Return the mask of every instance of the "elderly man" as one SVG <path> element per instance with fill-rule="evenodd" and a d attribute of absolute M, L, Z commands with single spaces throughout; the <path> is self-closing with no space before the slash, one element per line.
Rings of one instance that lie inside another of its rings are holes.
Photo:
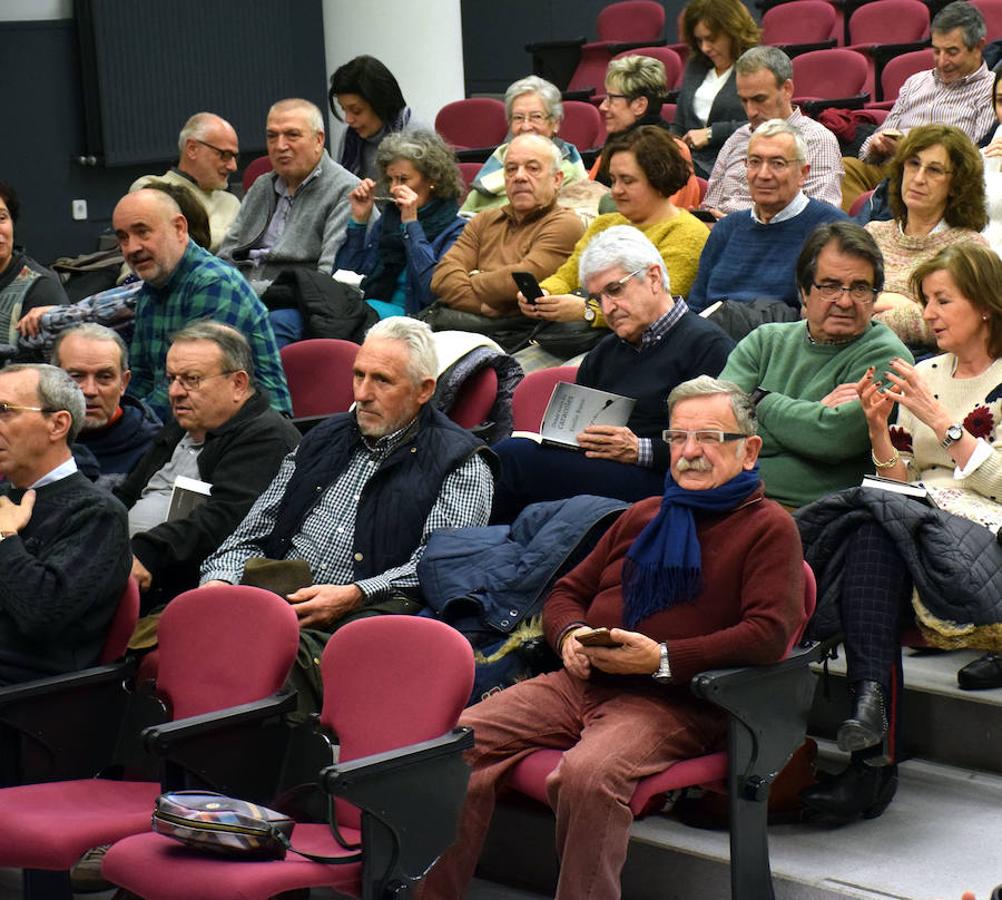
<path fill-rule="evenodd" d="M 578 370 L 576 383 L 632 398 L 637 402 L 626 426 L 588 425 L 577 437 L 583 453 L 539 445 L 526 438 L 510 438 L 494 447 L 502 462 L 493 515 L 497 522 L 511 522 L 525 506 L 536 501 L 562 499 L 587 491 L 632 502 L 661 493 L 670 455 L 662 440 L 664 400 L 675 386 L 700 374 L 718 374 L 735 344 L 720 328 L 690 311 L 682 297 L 672 297 L 668 273 L 659 251 L 642 232 L 629 226 L 614 226 L 597 235 L 584 250 L 580 262 L 580 281 L 588 290 L 591 303 L 599 303 L 613 334 L 607 336 L 587 355 Z"/>
<path fill-rule="evenodd" d="M 528 271 L 539 280 L 553 273 L 572 251 L 585 228 L 575 213 L 556 204 L 557 192 L 563 180 L 560 151 L 549 139 L 534 133 L 519 134 L 509 143 L 504 164 L 505 190 L 509 203 L 476 215 L 437 265 L 430 287 L 439 301 L 427 315 L 436 330 L 458 329 L 485 333 L 504 345 L 518 345 L 536 324 L 520 315 L 516 298 L 517 288 L 511 276 L 514 271 Z"/>
<path fill-rule="evenodd" d="M 164 371 L 169 336 L 194 320 L 209 318 L 233 326 L 247 338 L 251 346 L 258 383 L 269 392 L 271 403 L 280 411 L 291 412 L 291 402 L 267 310 L 242 276 L 189 239 L 187 223 L 175 201 L 161 191 L 142 189 L 123 196 L 113 212 L 113 228 L 127 263 L 144 282 L 136 300 L 134 330 L 130 350 L 133 368 L 128 393 L 145 401 L 162 420 L 169 411 Z"/>
<path fill-rule="evenodd" d="M 266 123 L 267 152 L 274 171 L 257 179 L 246 194 L 238 214 L 220 248 L 219 255 L 239 267 L 259 294 L 263 293 L 283 269 L 308 268 L 330 275 L 337 252 L 344 240 L 350 212 L 348 194 L 360 183 L 357 177 L 332 160 L 325 149 L 323 115 L 315 105 L 304 99 L 287 99 L 275 103 L 269 110 Z"/>
<path fill-rule="evenodd" d="M 437 362 L 432 333 L 426 324 L 400 316 L 381 321 L 370 330 L 356 358 L 354 369 L 355 411 L 334 416 L 309 432 L 295 453 L 288 455 L 275 478 L 239 526 L 202 567 L 202 583 L 218 582 L 239 583 L 250 558 L 304 560 L 310 567 L 311 583 L 288 596 L 315 646 L 348 618 L 384 613 L 413 613 L 422 608 L 415 568 L 430 533 L 438 528 L 484 525 L 487 520 L 494 490 L 487 446 L 432 407 Z"/>
<path fill-rule="evenodd" d="M 801 545 L 792 519 L 775 503 L 765 500 L 756 462 L 761 444 L 750 399 L 732 384 L 704 376 L 677 386 L 668 398 L 671 474 L 662 495 L 632 505 L 579 565 L 555 585 L 542 610 L 545 635 L 564 663 L 562 669 L 515 685 L 466 710 L 460 724 L 474 727 L 476 745 L 467 758 L 473 768 L 457 844 L 445 853 L 417 893 L 423 900 L 460 898 L 472 876 L 500 783 L 527 751 L 544 747 L 566 751 L 546 787 L 557 818 L 558 900 L 620 897 L 619 875 L 626 856 L 632 815 L 628 803 L 637 782 L 681 759 L 722 747 L 726 730 L 723 714 L 691 696 L 685 687 L 698 672 L 714 667 L 772 663 L 781 657 L 804 616 Z M 578 641 L 579 634 L 596 626 L 609 627 L 615 648 L 589 648 Z"/>
<path fill-rule="evenodd" d="M 859 195 L 876 187 L 889 173 L 887 163 L 894 154 L 900 139 L 911 127 L 932 123 L 956 126 L 966 133 L 977 146 L 997 125 L 992 96 L 994 73 L 988 69 L 981 55 L 986 42 L 986 24 L 978 8 L 963 0 L 958 0 L 944 7 L 932 20 L 931 29 L 935 68 L 914 74 L 905 81 L 887 118 L 861 146 L 858 158 L 844 158 L 845 175 L 842 187 L 842 205 L 847 212 Z"/>
<path fill-rule="evenodd" d="M 888 327 L 871 321 L 874 299 L 883 286 L 883 259 L 871 235 L 852 222 L 835 222 L 819 227 L 804 245 L 795 269 L 804 309 L 804 321 L 762 325 L 741 341 L 732 353 L 721 375 L 754 394 L 763 442 L 760 458 L 767 495 L 790 507 L 799 507 L 829 493 L 859 484 L 863 475 L 871 470 L 867 425 L 855 386 L 870 368 L 883 373 L 894 356 L 911 361 L 911 354 Z"/>
<path fill-rule="evenodd" d="M 161 422 L 145 403 L 125 393 L 131 377 L 127 348 L 122 338 L 114 331 L 102 325 L 87 323 L 62 332 L 53 346 L 51 363 L 67 372 L 80 388 L 86 403 L 84 423 L 73 449 L 79 466 L 92 457 L 98 472 L 96 482 L 109 490 L 118 485 L 146 452 L 161 427 Z"/>
<path fill-rule="evenodd" d="M 835 135 L 819 123 L 804 115 L 791 102 L 794 92 L 792 64 L 784 52 L 775 47 L 759 46 L 748 50 L 735 62 L 735 80 L 737 92 L 750 122 L 731 135 L 720 150 L 710 176 L 707 192 L 702 206 L 719 216 L 750 208 L 754 202 L 746 179 L 745 164 L 752 132 L 769 119 L 783 119 L 801 134 L 805 143 L 804 161 L 810 168 L 805 175 L 804 190 L 807 196 L 837 206 L 841 199 L 840 181 L 843 175 L 841 152 Z"/>
<path fill-rule="evenodd" d="M 298 445 L 299 433 L 290 421 L 272 409 L 255 386 L 254 367 L 248 343 L 236 329 L 214 322 L 201 320 L 174 334 L 166 362 L 166 377 L 173 421 L 167 424 L 115 494 L 129 507 L 129 527 L 132 540 L 132 571 L 145 595 L 143 610 L 159 607 L 181 592 L 197 585 L 200 565 L 238 525 L 273 478 L 286 454 Z M 191 511 L 169 517 L 172 493 L 179 475 L 211 485 L 211 494 Z"/>
<path fill-rule="evenodd" d="M 216 252 L 240 208 L 240 200 L 228 191 L 228 176 L 236 171 L 239 151 L 237 134 L 229 122 L 209 112 L 199 112 L 187 120 L 180 132 L 178 140 L 179 162 L 161 176 L 142 176 L 131 185 L 130 192 L 145 187 L 152 180 L 157 179 L 184 186 L 192 192 L 205 209 L 210 224 L 211 244 L 207 249 Z"/>
<path fill-rule="evenodd" d="M 0 371 L 0 470 L 9 482 L 0 488 L 0 686 L 77 670 L 96 663 L 129 574 L 126 512 L 119 502 L 90 483 L 77 469 L 69 447 L 83 424 L 86 403 L 78 387 L 64 371 L 49 365 L 14 365 Z"/>
<path fill-rule="evenodd" d="M 794 276 L 794 264 L 805 239 L 818 225 L 846 217 L 837 207 L 806 195 L 804 185 L 810 173 L 807 147 L 800 133 L 784 119 L 771 119 L 758 126 L 747 145 L 746 180 L 753 202 L 753 208 L 731 213 L 713 228 L 702 253 L 696 279 L 687 299 L 697 312 L 720 300 L 747 302 L 759 300 L 787 305 L 787 310 L 779 309 L 783 320 L 799 318 L 799 307 Z M 741 338 L 749 328 L 734 335 Z"/>

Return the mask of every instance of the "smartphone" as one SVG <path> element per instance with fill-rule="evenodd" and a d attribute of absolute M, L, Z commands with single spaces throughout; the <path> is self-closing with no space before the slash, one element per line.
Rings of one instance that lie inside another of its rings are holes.
<path fill-rule="evenodd" d="M 611 638 L 610 630 L 603 627 L 601 628 L 595 628 L 585 632 L 580 632 L 574 635 L 578 642 L 584 646 L 591 647 L 618 647 L 622 645 Z"/>
<path fill-rule="evenodd" d="M 543 292 L 539 285 L 538 281 L 532 273 L 523 271 L 512 272 L 512 277 L 516 285 L 523 295 L 528 303 L 535 305 L 538 298 L 544 296 Z"/>
<path fill-rule="evenodd" d="M 699 209 L 694 209 L 690 211 L 693 216 L 704 223 L 714 224 L 718 221 L 717 217 L 707 210 Z"/>

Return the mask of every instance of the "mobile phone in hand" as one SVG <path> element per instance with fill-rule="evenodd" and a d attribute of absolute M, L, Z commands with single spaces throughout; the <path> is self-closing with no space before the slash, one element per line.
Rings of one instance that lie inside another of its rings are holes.
<path fill-rule="evenodd" d="M 512 272 L 512 277 L 516 285 L 525 298 L 528 303 L 535 305 L 537 300 L 544 295 L 535 276 L 532 273 L 523 271 Z"/>
<path fill-rule="evenodd" d="M 584 631 L 574 634 L 575 639 L 584 646 L 591 647 L 607 647 L 614 648 L 622 645 L 611 638 L 610 629 L 602 627 Z"/>

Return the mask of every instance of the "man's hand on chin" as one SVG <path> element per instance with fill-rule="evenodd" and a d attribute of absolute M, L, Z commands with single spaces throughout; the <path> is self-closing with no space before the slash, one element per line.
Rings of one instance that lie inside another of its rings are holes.
<path fill-rule="evenodd" d="M 660 648 L 658 642 L 642 634 L 613 627 L 610 632 L 610 637 L 620 643 L 619 647 L 612 648 L 596 647 L 581 647 L 581 651 L 589 660 L 592 666 L 606 673 L 615 674 L 652 675 L 660 666 Z"/>
<path fill-rule="evenodd" d="M 299 624 L 301 628 L 320 628 L 331 625 L 360 604 L 363 597 L 361 590 L 354 584 L 342 585 L 320 584 L 303 588 L 287 596 L 300 619 Z"/>

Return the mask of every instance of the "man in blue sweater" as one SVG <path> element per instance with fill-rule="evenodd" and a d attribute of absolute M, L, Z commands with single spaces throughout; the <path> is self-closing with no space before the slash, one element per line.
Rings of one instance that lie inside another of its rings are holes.
<path fill-rule="evenodd" d="M 746 169 L 754 207 L 727 215 L 715 225 L 701 255 L 699 270 L 688 298 L 690 309 L 700 312 L 718 301 L 728 300 L 744 303 L 763 301 L 772 311 L 761 320 L 790 321 L 799 318 L 799 300 L 795 275 L 796 260 L 806 238 L 818 225 L 846 217 L 842 211 L 829 204 L 806 196 L 802 189 L 810 168 L 806 160 L 806 145 L 798 131 L 783 119 L 771 119 L 759 126 L 749 142 Z"/>

